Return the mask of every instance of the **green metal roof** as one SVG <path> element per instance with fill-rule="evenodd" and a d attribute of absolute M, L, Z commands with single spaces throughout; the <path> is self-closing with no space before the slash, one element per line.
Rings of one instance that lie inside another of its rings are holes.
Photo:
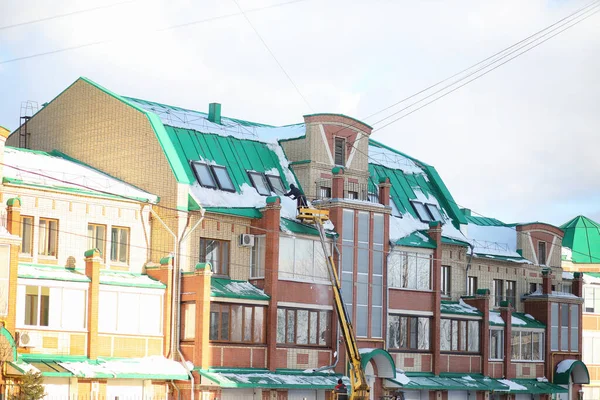
<path fill-rule="evenodd" d="M 266 369 L 209 369 L 207 370 L 196 368 L 195 369 L 199 374 L 217 384 L 222 388 L 252 388 L 275 389 L 333 389 L 342 375 L 310 372 L 310 373 L 298 370 L 285 370 L 279 369 L 275 371 L 271 371 Z M 348 383 L 347 379 L 343 379 Z"/>
<path fill-rule="evenodd" d="M 150 277 L 148 275 L 128 272 L 105 270 L 100 270 L 100 284 L 118 286 L 147 288 L 166 289 L 166 285 L 161 282 Z"/>
<path fill-rule="evenodd" d="M 214 297 L 230 298 L 250 300 L 269 300 L 270 298 L 264 291 L 256 287 L 247 281 L 237 280 L 232 280 L 224 278 L 211 278 L 211 296 Z"/>
<path fill-rule="evenodd" d="M 545 329 L 547 325 L 535 319 L 530 315 L 525 313 L 513 312 L 512 314 L 511 325 L 514 330 L 525 329 Z M 501 318 L 501 314 L 496 311 L 490 311 L 490 320 L 489 322 L 491 326 L 504 326 L 504 321 L 500 322 Z"/>
<path fill-rule="evenodd" d="M 28 263 L 18 263 L 18 277 L 28 279 L 37 279 L 61 281 L 80 282 L 90 282 L 90 279 L 83 273 L 79 270 L 72 269 L 68 269 L 62 266 Z"/>
<path fill-rule="evenodd" d="M 441 307 L 440 309 L 442 314 L 452 314 L 472 316 L 482 316 L 483 314 L 478 310 L 474 307 L 467 304 L 461 301 L 459 302 L 449 301 L 441 301 Z"/>
<path fill-rule="evenodd" d="M 214 213 L 218 214 L 231 215 L 250 218 L 262 218 L 262 213 L 258 209 L 249 207 L 247 208 L 239 208 L 241 207 L 236 208 L 218 207 L 205 207 L 206 212 Z M 192 211 L 191 207 L 189 211 Z"/>
<path fill-rule="evenodd" d="M 600 263 L 600 224 L 584 216 L 578 216 L 559 227 L 565 232 L 561 246 L 572 249 L 572 261 L 575 263 Z"/>
<path fill-rule="evenodd" d="M 558 385 L 543 381 L 539 381 L 536 379 L 511 379 L 511 381 L 525 388 L 525 390 L 520 390 L 512 389 L 508 392 L 513 393 L 542 394 L 561 393 L 568 393 L 568 389 Z"/>
<path fill-rule="evenodd" d="M 485 217 L 481 216 L 465 215 L 466 220 L 467 219 L 468 223 L 470 223 L 481 226 L 509 226 L 497 219 L 493 218 Z"/>
<path fill-rule="evenodd" d="M 471 374 L 465 373 L 459 374 L 449 373 L 436 376 L 431 373 L 416 373 L 406 372 L 404 380 L 398 379 L 388 379 L 392 382 L 406 389 L 419 390 L 450 390 L 471 391 L 475 390 L 480 391 L 507 391 L 507 387 L 496 380 L 479 374 Z"/>
<path fill-rule="evenodd" d="M 503 261 L 519 263 L 528 264 L 532 264 L 531 261 L 521 257 L 514 257 L 499 255 L 483 254 L 479 253 L 475 253 L 474 256 L 479 258 L 483 258 L 492 260 Z"/>
<path fill-rule="evenodd" d="M 434 249 L 437 247 L 435 242 L 424 232 L 420 231 L 417 231 L 407 236 L 397 240 L 395 244 L 401 246 Z"/>
<path fill-rule="evenodd" d="M 465 247 L 469 247 L 469 243 L 467 243 L 467 242 L 444 236 L 442 236 L 442 240 L 441 240 L 443 244 L 447 244 L 460 246 Z"/>
<path fill-rule="evenodd" d="M 280 220 L 280 227 L 283 232 L 287 231 L 296 234 L 300 234 L 318 236 L 319 234 L 316 228 L 312 225 L 307 224 L 297 221 L 282 217 Z M 327 237 L 333 237 L 337 235 L 335 232 L 329 232 L 325 232 Z"/>

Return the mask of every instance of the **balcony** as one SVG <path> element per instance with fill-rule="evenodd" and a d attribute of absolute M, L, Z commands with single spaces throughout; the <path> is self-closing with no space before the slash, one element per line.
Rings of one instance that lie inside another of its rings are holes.
<path fill-rule="evenodd" d="M 349 200 L 373 203 L 379 204 L 378 192 L 369 192 L 369 185 L 367 184 L 356 183 L 345 181 L 344 184 L 344 189 L 343 198 Z M 323 179 L 315 182 L 315 193 L 311 196 L 307 196 L 316 200 L 328 200 L 332 198 L 332 179 Z"/>

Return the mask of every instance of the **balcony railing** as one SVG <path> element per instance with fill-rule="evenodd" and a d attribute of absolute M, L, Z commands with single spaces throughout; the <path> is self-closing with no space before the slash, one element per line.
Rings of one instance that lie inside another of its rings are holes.
<path fill-rule="evenodd" d="M 374 192 L 369 192 L 369 184 L 356 183 L 345 181 L 344 184 L 344 191 L 343 195 L 345 199 L 362 201 L 375 203 L 379 203 L 378 193 Z M 328 199 L 332 198 L 332 179 L 324 179 L 315 182 L 316 194 L 315 192 L 314 198 L 320 200 Z"/>

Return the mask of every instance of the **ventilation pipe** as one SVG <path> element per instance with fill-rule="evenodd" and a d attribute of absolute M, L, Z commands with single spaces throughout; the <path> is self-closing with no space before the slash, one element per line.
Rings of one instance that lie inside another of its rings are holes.
<path fill-rule="evenodd" d="M 210 103 L 209 106 L 209 110 L 208 119 L 209 121 L 217 124 L 221 124 L 221 104 L 219 103 Z"/>

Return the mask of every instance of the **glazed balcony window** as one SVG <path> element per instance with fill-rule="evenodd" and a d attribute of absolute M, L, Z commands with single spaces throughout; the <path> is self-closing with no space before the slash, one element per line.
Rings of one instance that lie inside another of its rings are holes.
<path fill-rule="evenodd" d="M 261 344 L 265 342 L 265 307 L 259 306 L 253 306 L 211 303 L 209 340 L 216 342 L 255 343 Z"/>
<path fill-rule="evenodd" d="M 390 315 L 388 319 L 388 346 L 390 349 L 409 350 L 422 350 L 426 351 L 430 349 L 430 326 L 431 318 L 427 317 L 406 316 L 394 315 Z"/>
<path fill-rule="evenodd" d="M 441 319 L 440 332 L 440 339 L 441 351 L 448 352 L 460 352 L 479 353 L 479 339 L 480 321 L 445 319 Z"/>
<path fill-rule="evenodd" d="M 65 329 L 80 330 L 85 329 L 86 310 L 87 298 L 86 290 L 71 288 L 54 287 L 23 285 L 19 285 L 17 289 L 17 325 L 25 327 L 45 327 L 57 329 Z"/>
<path fill-rule="evenodd" d="M 296 309 L 278 308 L 277 317 L 277 343 L 282 344 L 316 346 L 329 346 L 331 337 L 331 311 L 316 310 Z"/>
<path fill-rule="evenodd" d="M 396 288 L 422 290 L 431 290 L 431 254 L 411 252 L 392 252 L 388 260 L 388 283 L 390 287 Z"/>

